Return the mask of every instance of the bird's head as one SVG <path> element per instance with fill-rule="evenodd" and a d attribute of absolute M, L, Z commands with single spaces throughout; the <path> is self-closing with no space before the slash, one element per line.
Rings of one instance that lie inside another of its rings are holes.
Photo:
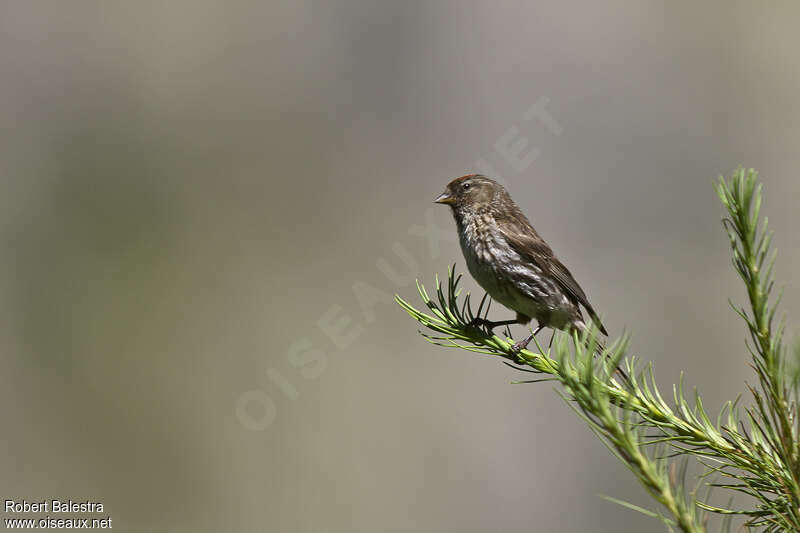
<path fill-rule="evenodd" d="M 450 205 L 454 212 L 470 211 L 475 212 L 489 208 L 497 198 L 506 193 L 502 186 L 488 177 L 478 174 L 470 174 L 452 180 L 447 186 L 444 192 L 437 197 L 433 202 Z"/>

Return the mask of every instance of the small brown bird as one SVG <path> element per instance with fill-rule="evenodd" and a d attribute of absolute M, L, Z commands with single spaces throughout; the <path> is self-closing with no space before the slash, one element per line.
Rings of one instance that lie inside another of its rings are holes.
<path fill-rule="evenodd" d="M 538 234 L 504 188 L 493 180 L 477 173 L 452 180 L 434 202 L 450 205 L 457 225 L 461 246 L 469 271 L 481 287 L 495 300 L 517 313 L 517 319 L 495 322 L 478 319 L 478 323 L 492 328 L 515 323 L 528 324 L 533 318 L 538 321 L 538 329 L 525 339 L 513 345 L 514 352 L 526 348 L 535 334 L 545 327 L 570 331 L 582 331 L 587 329 L 580 307 L 584 308 L 603 334 L 608 334 L 582 289 L 567 268 L 557 259 L 549 246 Z"/>

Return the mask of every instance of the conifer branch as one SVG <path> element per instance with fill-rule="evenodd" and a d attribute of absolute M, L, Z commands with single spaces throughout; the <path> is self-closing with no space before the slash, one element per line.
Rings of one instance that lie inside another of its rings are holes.
<path fill-rule="evenodd" d="M 668 528 L 689 532 L 706 532 L 707 512 L 727 516 L 723 523 L 730 527 L 730 514 L 746 517 L 745 527 L 769 532 L 800 531 L 800 463 L 797 439 L 796 403 L 798 379 L 787 379 L 783 340 L 784 322 L 775 323 L 778 298 L 772 299 L 774 254 L 770 253 L 771 234 L 766 231 L 766 219 L 760 224 L 761 186 L 756 184 L 756 172 L 739 169 L 728 180 L 720 179 L 716 189 L 729 215 L 723 222 L 731 242 L 734 265 L 746 287 L 750 309 L 733 307 L 746 323 L 750 339 L 746 342 L 760 386 L 748 387 L 754 403 L 740 412 L 738 399 L 727 403 L 715 418 L 709 416 L 697 391 L 689 401 L 684 395 L 682 378 L 674 387 L 667 403 L 657 385 L 651 364 L 639 367 L 635 357 L 628 357 L 629 337 L 624 336 L 604 348 L 596 342 L 597 330 L 570 334 L 558 333 L 551 348 L 544 349 L 537 341 L 535 349 L 514 352 L 512 339 L 475 325 L 475 319 L 488 317 L 486 295 L 474 311 L 468 293 L 462 298 L 455 266 L 449 270 L 445 287 L 437 278 L 434 299 L 418 281 L 417 288 L 428 312 L 420 311 L 398 295 L 395 301 L 426 330 L 419 332 L 431 343 L 501 358 L 542 376 L 542 380 L 559 381 L 562 395 L 620 461 L 630 469 L 648 493 L 663 507 L 666 513 L 646 511 L 648 515 L 660 518 Z M 742 493 L 752 498 L 750 506 L 737 509 L 715 506 L 685 488 L 685 464 L 690 458 L 705 468 L 700 482 L 725 492 Z M 619 364 L 631 379 L 621 384 L 614 372 Z M 681 474 L 670 457 L 683 457 Z M 723 481 L 703 481 L 715 476 Z"/>

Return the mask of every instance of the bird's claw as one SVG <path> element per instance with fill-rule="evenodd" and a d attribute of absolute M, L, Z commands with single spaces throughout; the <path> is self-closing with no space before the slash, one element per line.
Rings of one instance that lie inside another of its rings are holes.
<path fill-rule="evenodd" d="M 509 350 L 510 350 L 511 354 L 517 356 L 524 348 L 525 350 L 535 335 L 533 333 L 526 338 L 515 343 L 511 346 Z"/>
<path fill-rule="evenodd" d="M 483 327 L 490 328 L 491 322 L 483 318 L 475 317 L 467 325 L 467 327 L 473 329 L 479 329 L 479 330 Z"/>

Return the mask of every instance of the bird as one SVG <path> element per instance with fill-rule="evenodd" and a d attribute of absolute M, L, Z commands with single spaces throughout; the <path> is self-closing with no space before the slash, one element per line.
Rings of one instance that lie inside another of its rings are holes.
<path fill-rule="evenodd" d="M 452 180 L 433 202 L 450 206 L 457 227 L 460 244 L 469 272 L 479 285 L 496 301 L 517 314 L 515 319 L 491 322 L 482 318 L 476 318 L 471 326 L 484 325 L 491 330 L 498 326 L 517 324 L 527 325 L 535 319 L 539 327 L 526 338 L 514 344 L 511 349 L 515 354 L 527 347 L 536 334 L 545 327 L 570 332 L 583 332 L 589 329 L 581 311 L 582 307 L 603 335 L 608 334 L 599 317 L 590 303 L 584 291 L 564 264 L 556 257 L 551 248 L 537 232 L 503 186 L 494 180 L 482 174 L 469 174 Z"/>

